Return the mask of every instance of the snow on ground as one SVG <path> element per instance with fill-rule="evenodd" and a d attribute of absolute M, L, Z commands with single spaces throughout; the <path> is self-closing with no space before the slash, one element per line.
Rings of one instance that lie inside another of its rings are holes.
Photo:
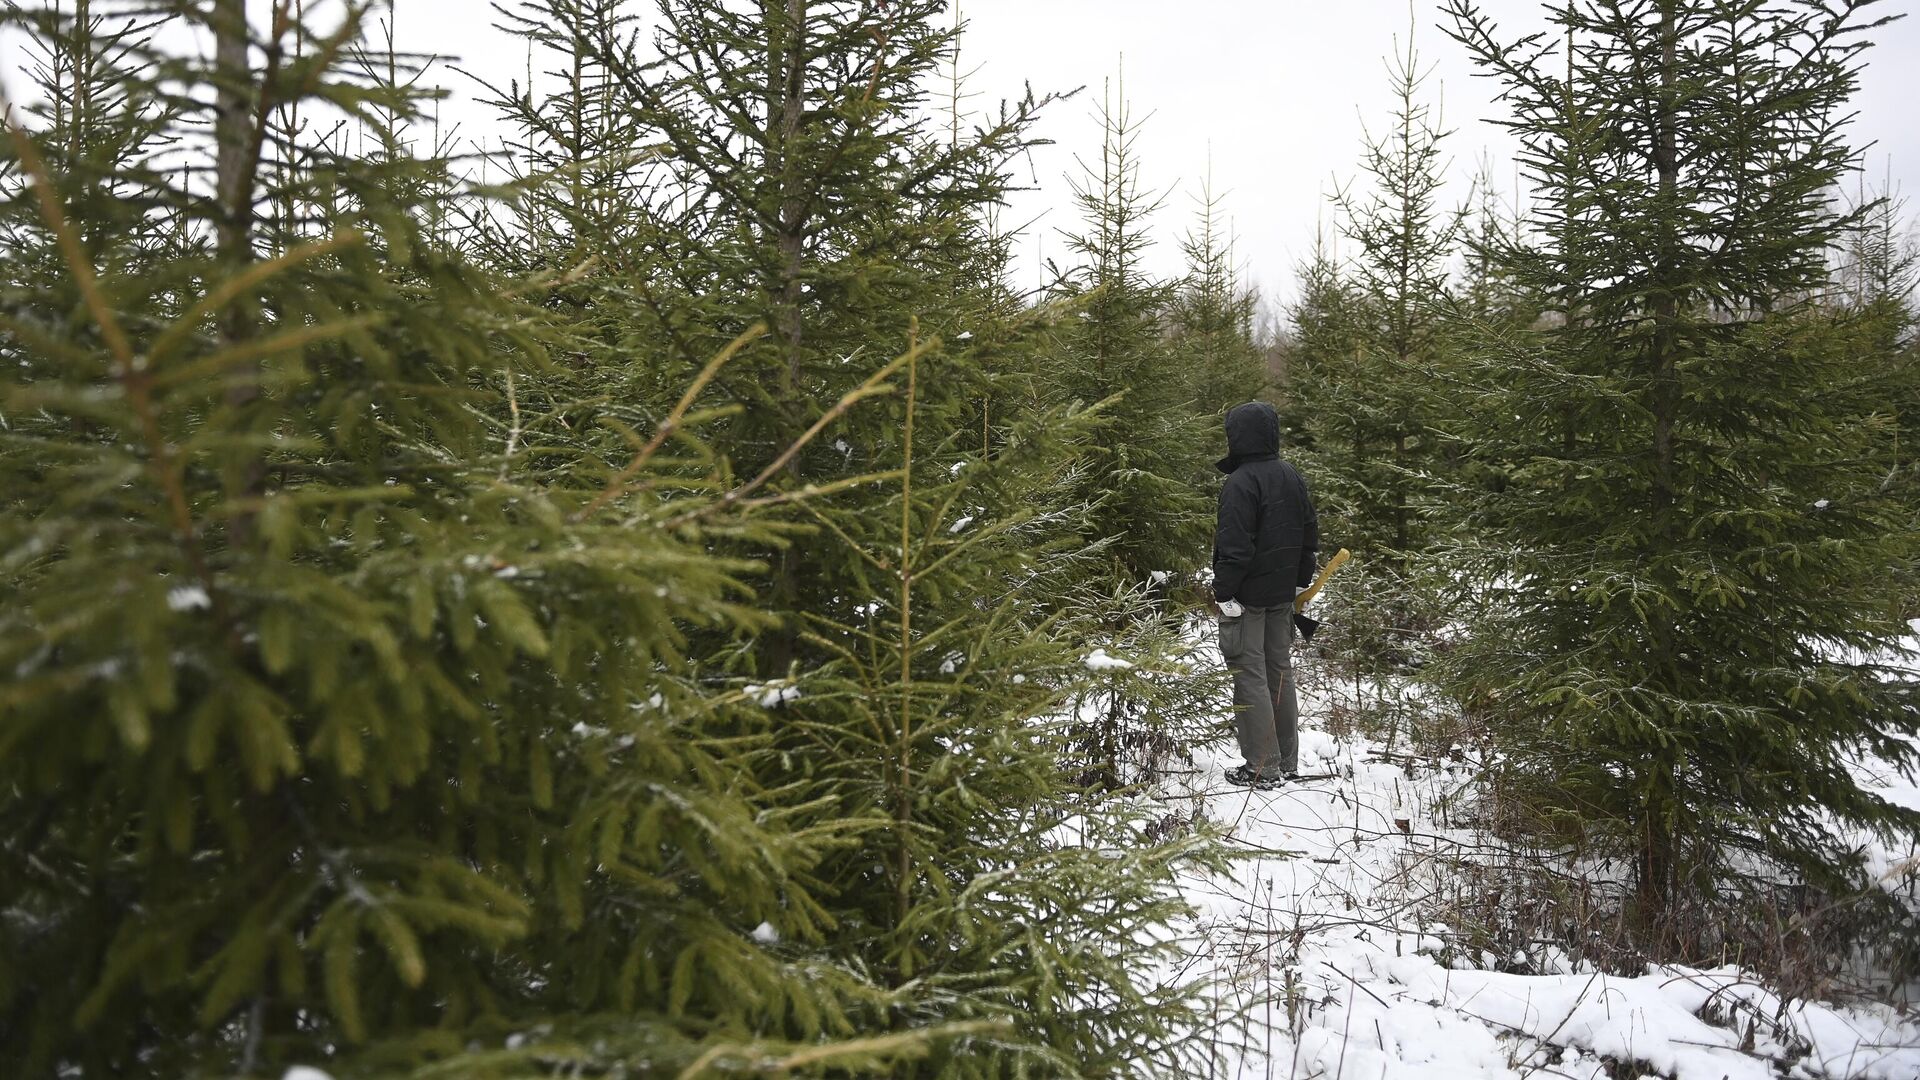
<path fill-rule="evenodd" d="M 1223 825 L 1248 857 L 1227 877 L 1193 877 L 1185 886 L 1200 915 L 1198 948 L 1214 974 L 1219 1016 L 1246 1015 L 1251 1021 L 1218 1076 L 1338 1080 L 1567 1077 L 1588 1080 L 1647 1075 L 1686 1080 L 1766 1080 L 1773 1077 L 1920 1080 L 1920 1016 L 1878 1005 L 1781 1004 L 1779 998 L 1735 969 L 1657 968 L 1629 979 L 1579 967 L 1551 947 L 1511 964 L 1483 953 L 1468 956 L 1461 937 L 1436 919 L 1462 886 L 1452 868 L 1461 860 L 1499 858 L 1500 845 L 1445 820 L 1443 795 L 1470 780 L 1468 767 L 1416 768 L 1380 760 L 1379 747 L 1358 736 L 1339 741 L 1310 726 L 1301 733 L 1301 772 L 1333 775 L 1269 792 L 1226 785 L 1221 772 L 1239 760 L 1230 740 L 1197 754 L 1192 771 L 1171 773 L 1166 797 Z M 1888 797 L 1920 801 L 1911 781 L 1886 779 Z M 1324 712 L 1303 701 L 1307 725 Z M 1494 969 L 1504 966 L 1547 974 L 1516 974 Z"/>

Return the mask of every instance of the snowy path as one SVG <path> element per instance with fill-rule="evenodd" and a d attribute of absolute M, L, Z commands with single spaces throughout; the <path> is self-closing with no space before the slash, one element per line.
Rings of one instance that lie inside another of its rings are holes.
<path fill-rule="evenodd" d="M 1491 865 L 1503 853 L 1477 833 L 1445 822 L 1443 794 L 1469 777 L 1465 768 L 1421 772 L 1374 760 L 1378 747 L 1304 730 L 1301 770 L 1336 776 L 1276 791 L 1250 791 L 1225 784 L 1220 772 L 1237 760 L 1230 743 L 1199 755 L 1192 772 L 1176 774 L 1168 785 L 1174 802 L 1230 828 L 1233 842 L 1250 855 L 1229 878 L 1195 878 L 1187 890 L 1201 913 L 1200 950 L 1213 967 L 1221 1016 L 1244 1010 L 1253 1021 L 1224 1076 L 1343 1080 L 1569 1077 L 1590 1080 L 1647 1074 L 1683 1080 L 1762 1080 L 1773 1077 L 1920 1080 L 1920 1018 L 1881 1007 L 1790 1006 L 1778 1030 L 1779 1000 L 1735 970 L 1660 969 L 1632 979 L 1578 970 L 1553 948 L 1501 965 L 1494 956 L 1461 956 L 1460 938 L 1444 925 L 1421 923 L 1472 898 L 1455 867 L 1460 859 Z M 1607 1060 L 1638 1063 L 1627 1072 L 1609 1072 Z M 1550 974 L 1508 974 L 1499 965 Z"/>

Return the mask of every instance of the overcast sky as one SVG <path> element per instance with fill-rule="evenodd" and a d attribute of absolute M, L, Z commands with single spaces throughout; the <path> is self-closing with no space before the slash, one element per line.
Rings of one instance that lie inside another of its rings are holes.
<path fill-rule="evenodd" d="M 1066 176 L 1075 155 L 1098 147 L 1098 130 L 1092 114 L 1105 82 L 1124 72 L 1124 93 L 1145 123 L 1139 144 L 1145 182 L 1168 196 L 1154 228 L 1159 241 L 1149 263 L 1159 272 L 1178 270 L 1178 238 L 1191 224 L 1195 198 L 1210 160 L 1215 189 L 1224 192 L 1246 271 L 1270 293 L 1288 294 L 1295 264 L 1310 250 L 1317 227 L 1332 224 L 1325 194 L 1354 175 L 1364 124 L 1384 124 L 1390 104 L 1383 61 L 1411 33 L 1431 74 L 1424 94 L 1443 111 L 1457 198 L 1484 155 L 1490 155 L 1509 195 L 1514 184 L 1504 136 L 1485 120 L 1498 114 L 1491 81 L 1475 77 L 1462 51 L 1437 25 L 1442 15 L 1430 0 L 1294 0 L 963 0 L 962 64 L 977 108 L 1020 93 L 1025 81 L 1041 93 L 1087 87 L 1079 98 L 1057 105 L 1043 120 L 1040 133 L 1058 143 L 1035 152 L 1021 179 L 1043 189 L 1019 196 L 1009 220 L 1038 219 L 1022 246 L 1023 274 L 1032 280 L 1039 256 L 1064 257 L 1058 230 L 1072 225 Z M 1920 187 L 1920 131 L 1912 112 L 1920 93 L 1920 18 L 1905 18 L 1878 32 L 1857 102 L 1856 143 L 1875 143 L 1865 156 L 1870 179 L 1913 191 Z M 397 0 L 396 29 L 400 49 L 451 54 L 464 68 L 509 77 L 526 69 L 526 43 L 492 27 L 493 15 L 484 0 Z M 453 93 L 442 119 L 471 138 L 487 134 L 488 117 L 473 105 L 473 85 L 448 67 L 433 76 Z M 1510 38 L 1546 25 L 1540 0 L 1482 0 Z M 1920 0 L 1886 0 L 1876 8 L 1891 14 L 1912 11 Z M 633 0 L 637 13 L 651 14 L 653 0 Z"/>
<path fill-rule="evenodd" d="M 1125 95 L 1145 122 L 1140 144 L 1145 181 L 1169 196 L 1157 220 L 1154 269 L 1177 271 L 1179 236 L 1189 227 L 1201 179 L 1211 162 L 1215 189 L 1224 191 L 1246 271 L 1271 293 L 1289 292 L 1295 264 L 1310 250 L 1317 227 L 1331 223 L 1325 194 L 1354 175 L 1365 122 L 1379 127 L 1391 107 L 1383 59 L 1411 34 L 1431 74 L 1425 94 L 1443 112 L 1459 194 L 1486 154 L 1510 192 L 1513 182 L 1504 134 L 1485 121 L 1498 114 L 1492 81 L 1474 77 L 1462 50 L 1437 26 L 1443 15 L 1429 0 L 1212 0 L 963 0 L 962 65 L 977 108 L 1020 94 L 1024 81 L 1040 92 L 1087 87 L 1078 98 L 1055 106 L 1040 130 L 1058 144 L 1036 151 L 1023 181 L 1037 181 L 1042 191 L 1020 196 L 1010 220 L 1038 219 L 1022 249 L 1025 275 L 1036 273 L 1034 255 L 1065 257 L 1057 230 L 1072 225 L 1065 174 L 1074 168 L 1073 155 L 1098 148 L 1098 131 L 1092 114 L 1105 82 L 1124 72 Z M 1878 32 L 1859 95 L 1856 140 L 1877 143 L 1866 156 L 1873 183 L 1888 175 L 1911 192 L 1920 186 L 1920 129 L 1913 112 L 1920 95 L 1920 18 L 1906 18 Z M 486 25 L 477 0 L 399 0 L 396 31 L 403 47 L 459 53 L 466 68 L 524 70 L 525 45 Z M 1512 37 L 1546 25 L 1540 0 L 1484 0 L 1483 6 Z M 1879 7 L 1889 13 L 1912 11 L 1916 0 L 1887 0 Z M 457 75 L 445 84 L 461 98 L 471 95 Z M 652 0 L 637 0 L 635 10 L 651 13 Z M 473 116 L 454 102 L 447 115 Z"/>

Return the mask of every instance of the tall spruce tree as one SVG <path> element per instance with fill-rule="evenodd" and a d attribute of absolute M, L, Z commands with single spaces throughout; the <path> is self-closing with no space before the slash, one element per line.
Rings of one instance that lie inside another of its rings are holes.
<path fill-rule="evenodd" d="M 588 44 L 618 84 L 624 105 L 663 149 L 652 233 L 638 244 L 650 279 L 634 286 L 681 297 L 660 305 L 689 368 L 739 328 L 759 320 L 771 328 L 718 387 L 743 407 L 728 427 L 735 466 L 751 476 L 905 340 L 910 319 L 923 315 L 927 336 L 973 333 L 966 310 L 953 304 L 956 269 L 981 253 L 979 220 L 1007 189 L 1005 163 L 1033 141 L 1029 126 L 1044 101 L 1027 98 L 959 136 L 930 109 L 934 84 L 957 30 L 940 22 L 945 0 L 872 5 L 846 0 L 789 0 L 743 5 L 707 0 L 662 0 L 651 45 L 614 31 Z M 785 677 L 794 662 L 818 659 L 800 646 L 802 611 L 851 620 L 857 600 L 844 586 L 853 570 L 851 552 L 786 548 L 764 553 L 777 567 L 767 602 L 783 621 L 757 641 L 753 662 L 762 677 Z M 876 419 L 873 428 L 846 427 L 833 447 L 820 446 L 782 462 L 783 484 L 833 483 L 899 460 L 897 428 Z M 986 389 L 978 364 L 951 364 L 922 393 L 925 424 L 977 427 Z"/>
<path fill-rule="evenodd" d="M 1219 440 L 1217 427 L 1207 425 L 1192 402 L 1192 384 L 1167 336 L 1168 309 L 1175 290 L 1147 273 L 1142 260 L 1152 241 L 1146 222 L 1162 207 L 1162 195 L 1143 186 L 1137 143 L 1142 129 L 1121 89 L 1110 89 L 1095 113 L 1101 139 L 1097 158 L 1080 160 L 1080 175 L 1072 178 L 1074 199 L 1081 213 L 1081 231 L 1066 234 L 1068 249 L 1081 263 L 1056 276 L 1055 296 L 1075 309 L 1062 323 L 1057 354 L 1048 375 L 1057 400 L 1106 403 L 1107 430 L 1082 478 L 1086 502 L 1096 505 L 1089 539 L 1109 540 L 1116 578 L 1129 585 L 1144 583 L 1154 574 L 1177 574 L 1204 561 L 1210 507 L 1204 490 L 1192 480 Z"/>
<path fill-rule="evenodd" d="M 1865 3 L 1758 5 L 1718 0 L 1597 0 L 1549 7 L 1553 32 L 1505 42 L 1470 0 L 1453 0 L 1451 32 L 1502 87 L 1534 204 L 1526 232 L 1487 254 L 1550 312 L 1532 328 L 1488 328 L 1473 355 L 1471 452 L 1510 465 L 1503 488 L 1473 492 L 1469 542 L 1448 558 L 1495 597 L 1497 613 L 1452 660 L 1454 677 L 1497 718 L 1511 770 L 1565 829 L 1632 859 L 1643 925 L 1675 937 L 1682 908 L 1768 880 L 1747 874 L 1756 858 L 1785 866 L 1819 888 L 1874 900 L 1846 828 L 1910 831 L 1920 818 L 1857 786 L 1847 764 L 1858 753 L 1911 765 L 1920 699 L 1879 660 L 1905 630 L 1884 583 L 1910 549 L 1906 510 L 1879 485 L 1884 474 L 1883 365 L 1862 365 L 1845 317 L 1817 302 L 1831 288 L 1826 254 L 1861 222 L 1832 198 L 1856 160 L 1846 141 L 1847 108 L 1873 21 Z"/>
<path fill-rule="evenodd" d="M 1395 103 L 1388 132 L 1367 138 L 1361 161 L 1367 187 L 1336 192 L 1342 237 L 1352 246 L 1346 266 L 1357 302 L 1352 340 L 1307 361 L 1303 394 L 1311 400 L 1325 475 L 1320 486 L 1335 488 L 1353 513 L 1343 524 L 1355 550 L 1402 574 L 1428 540 L 1424 520 L 1433 507 L 1427 481 L 1435 462 L 1434 414 L 1445 396 L 1437 393 L 1436 368 L 1443 362 L 1445 317 L 1450 301 L 1449 262 L 1459 247 L 1463 216 L 1439 205 L 1445 181 L 1442 144 L 1446 134 L 1420 95 L 1425 76 L 1410 34 L 1404 49 L 1393 56 L 1387 72 Z"/>
<path fill-rule="evenodd" d="M 805 226 L 802 359 L 810 393 L 847 392 L 804 407 L 836 418 L 833 452 L 814 454 L 798 477 L 776 460 L 759 466 L 771 487 L 790 495 L 823 488 L 803 510 L 819 534 L 802 548 L 806 588 L 786 617 L 793 664 L 762 675 L 751 692 L 780 716 L 779 763 L 761 775 L 797 813 L 867 825 L 817 871 L 832 928 L 819 944 L 890 986 L 895 995 L 853 1015 L 855 1023 L 893 1030 L 941 1019 L 991 1024 L 991 1040 L 961 1040 L 924 1058 L 927 1075 L 1170 1069 L 1182 1058 L 1166 1037 L 1186 1020 L 1185 989 L 1141 980 L 1162 949 L 1136 942 L 1140 930 L 1177 912 L 1168 869 L 1194 845 L 1147 841 L 1138 809 L 1086 801 L 1069 782 L 1080 750 L 1052 714 L 1105 687 L 1171 710 L 1195 696 L 1198 680 L 1169 672 L 1097 677 L 1080 662 L 1092 635 L 1150 667 L 1169 647 L 1160 624 L 1120 621 L 1082 583 L 1106 572 L 1084 549 L 1088 524 L 1072 478 L 1098 415 L 1036 401 L 1031 379 L 1044 325 L 1004 284 L 1009 241 L 991 222 L 1037 100 L 1015 104 L 976 129 L 922 124 L 914 108 L 953 43 L 928 4 L 849 30 L 851 5 L 804 5 L 805 102 L 840 102 L 819 113 L 809 104 L 788 179 L 825 207 Z M 755 177 L 704 155 L 734 146 L 758 162 L 768 135 L 727 111 L 729 91 L 686 74 L 725 66 L 750 80 L 771 62 L 754 51 L 790 32 L 764 23 L 794 17 L 792 5 L 715 16 L 710 5 L 682 4 L 665 11 L 661 67 L 647 68 L 635 43 L 618 38 L 611 8 L 563 4 L 528 5 L 527 26 L 547 25 L 562 71 L 586 67 L 546 102 L 500 95 L 542 154 L 535 165 L 560 175 L 602 166 L 570 147 L 575 86 L 597 86 L 596 66 L 615 76 L 609 107 L 625 111 L 636 132 L 666 134 L 667 160 L 623 190 L 622 241 L 591 252 L 616 268 L 572 287 L 593 294 L 583 305 L 622 328 L 608 346 L 654 335 L 661 348 L 760 313 L 777 291 L 738 236 L 756 236 Z M 849 395 L 867 396 L 880 358 L 907 348 L 907 392 L 842 417 Z M 1058 829 L 1076 814 L 1117 830 L 1133 853 L 1116 863 Z M 739 637 L 693 642 L 708 678 L 737 667 Z M 751 461 L 762 426 L 730 422 L 727 445 Z M 575 245 L 608 242 L 604 224 L 572 224 Z M 761 387 L 718 386 L 752 411 Z M 1060 903 L 1061 890 L 1112 901 L 1104 907 Z M 785 364 L 797 354 L 785 347 L 759 353 L 759 364 Z M 1043 936 L 1021 910 L 1057 911 Z M 618 138 L 584 155 L 631 154 Z M 1089 996 L 1111 1004 L 1099 1012 L 1066 1006 Z M 884 48 L 895 35 L 914 47 L 896 56 Z"/>
<path fill-rule="evenodd" d="M 1015 309 L 991 215 L 1033 100 L 964 137 L 928 138 L 911 116 L 940 45 L 939 6 L 764 5 L 758 26 L 711 5 L 668 4 L 664 59 L 648 67 L 611 2 L 562 0 L 504 11 L 555 62 L 554 94 L 506 84 L 496 101 L 518 124 L 508 183 L 468 194 L 447 159 L 417 150 L 416 61 L 362 43 L 377 4 L 315 26 L 284 1 L 250 27 L 238 2 L 161 9 L 211 40 L 210 56 L 140 40 L 88 13 L 9 14 L 47 48 L 51 111 L 0 154 L 0 230 L 22 255 L 0 279 L 1 573 L 19 602 L 0 615 L 0 851 L 0 1026 L 30 1072 L 269 1073 L 304 1060 L 349 1076 L 438 1067 L 499 1074 L 640 1070 L 965 1076 L 1189 1074 L 1199 1056 L 1189 987 L 1165 980 L 1176 863 L 1213 858 L 1207 837 L 1157 838 L 1149 805 L 1077 786 L 1076 703 L 1106 694 L 1185 714 L 1204 683 L 1170 665 L 1167 624 L 1117 609 L 1078 478 L 1102 414 L 1037 398 L 1030 384 L 1046 321 Z M 697 128 L 700 66 L 718 56 L 825 85 L 761 87 L 773 121 Z M 743 600 L 796 531 L 807 524 L 821 572 L 769 612 Z M 810 396 L 767 420 L 758 383 L 797 358 Z M 747 682 L 756 641 L 784 634 L 793 664 Z M 336 111 L 370 150 L 301 124 Z M 801 263 L 786 261 L 788 199 L 800 199 Z M 701 172 L 744 146 L 759 172 Z M 1091 639 L 1137 666 L 1088 665 Z"/>
<path fill-rule="evenodd" d="M 1426 710 L 1406 675 L 1422 663 L 1443 620 L 1446 571 L 1427 556 L 1452 523 L 1435 489 L 1436 476 L 1454 467 L 1443 436 L 1454 405 L 1446 383 L 1453 350 L 1451 264 L 1461 239 L 1465 215 L 1442 206 L 1445 131 L 1421 94 L 1426 74 L 1410 36 L 1386 65 L 1394 104 L 1386 130 L 1366 137 L 1361 160 L 1363 178 L 1333 194 L 1344 258 L 1335 258 L 1324 239 L 1302 269 L 1302 292 L 1293 309 L 1295 408 L 1307 447 L 1301 461 L 1322 508 L 1323 532 L 1360 556 L 1331 602 L 1342 631 L 1322 644 L 1321 651 L 1356 676 L 1355 718 L 1395 752 L 1402 731 L 1418 739 Z"/>
<path fill-rule="evenodd" d="M 1175 343 L 1170 319 L 1177 286 L 1148 274 L 1143 259 L 1152 242 L 1146 223 L 1162 207 L 1163 195 L 1143 187 L 1137 143 L 1142 129 L 1123 93 L 1110 85 L 1093 115 L 1101 137 L 1097 157 L 1075 158 L 1080 171 L 1069 179 L 1081 216 L 1080 231 L 1065 234 L 1069 250 L 1080 262 L 1063 270 L 1050 264 L 1052 308 L 1060 313 L 1039 369 L 1044 403 L 1094 405 L 1102 418 L 1093 444 L 1064 489 L 1069 502 L 1082 506 L 1079 540 L 1104 566 L 1074 606 L 1103 614 L 1101 636 L 1148 635 L 1174 645 L 1170 624 L 1185 616 L 1166 601 L 1205 562 L 1216 476 L 1207 467 L 1220 446 L 1219 416 L 1205 416 L 1196 402 L 1197 385 L 1185 351 Z M 1083 721 L 1076 743 L 1087 779 L 1106 787 L 1123 787 L 1150 774 L 1209 724 L 1192 686 L 1167 700 L 1138 680 L 1078 709 Z"/>
<path fill-rule="evenodd" d="M 392 125 L 418 118 L 412 93 L 345 60 L 371 9 L 316 28 L 280 4 L 265 27 L 248 27 L 238 3 L 168 9 L 218 43 L 211 60 L 123 36 L 104 54 L 102 24 L 49 11 L 8 19 L 60 57 L 108 57 L 91 71 L 118 91 L 9 137 L 0 220 L 21 254 L 0 281 L 5 436 L 0 554 L 11 602 L 1 614 L 0 895 L 0 1039 L 21 1075 L 275 1072 L 306 1060 L 358 1075 L 467 1054 L 465 1068 L 507 1072 L 700 1067 L 726 1058 L 767 1073 L 809 1067 L 883 1072 L 930 1047 L 938 1009 L 890 1013 L 900 996 L 861 972 L 863 957 L 824 948 L 823 856 L 873 823 L 756 780 L 780 772 L 759 695 L 688 677 L 688 629 L 765 625 L 737 600 L 750 565 L 714 555 L 714 543 L 770 542 L 764 497 L 711 469 L 687 491 L 703 394 L 738 348 L 720 350 L 674 407 L 643 428 L 621 420 L 617 373 L 587 387 L 565 361 L 592 342 L 527 300 L 556 282 L 505 282 L 433 243 L 421 194 L 451 190 L 445 161 L 412 158 Z M 349 157 L 271 120 L 296 104 L 336 108 L 369 130 L 380 153 Z M 1162 872 L 1136 881 L 1134 915 L 1151 922 L 1169 911 Z M 145 213 L 86 201 L 102 185 Z"/>
<path fill-rule="evenodd" d="M 896 532 L 886 546 L 856 541 L 853 523 L 825 513 L 862 561 L 869 603 L 851 625 L 811 612 L 806 641 L 833 656 L 799 684 L 786 711 L 791 753 L 839 807 L 876 807 L 890 819 L 888 827 L 828 863 L 838 929 L 831 939 L 898 990 L 888 1022 L 974 1021 L 995 1025 L 992 1038 L 953 1041 L 905 1076 L 984 1077 L 1029 1073 L 1066 1076 L 1189 1075 L 1212 1051 L 1180 1036 L 1199 1022 L 1189 987 L 1148 976 L 1172 952 L 1149 935 L 1186 909 L 1170 883 L 1176 865 L 1213 857 L 1208 835 L 1155 839 L 1148 803 L 1082 788 L 1069 766 L 1088 758 L 1075 706 L 1112 700 L 1191 715 L 1206 681 L 1175 668 L 1161 622 L 1121 609 L 1085 582 L 1105 566 L 1083 548 L 1084 513 L 1069 491 L 1100 416 L 1063 409 L 1007 424 L 984 455 L 966 438 L 920 442 L 917 391 L 941 371 L 938 350 L 911 368 L 900 422 L 905 459 L 886 517 Z M 1115 670 L 1087 663 L 1091 639 L 1137 666 Z M 1061 438 L 1082 450 L 1062 454 Z"/>
<path fill-rule="evenodd" d="M 1256 295 L 1242 280 L 1224 210 L 1224 198 L 1215 193 L 1210 171 L 1198 196 L 1195 223 L 1181 243 L 1187 270 L 1170 301 L 1168 319 L 1174 352 L 1184 367 L 1194 410 L 1202 416 L 1222 416 L 1231 406 L 1262 396 L 1269 384 L 1266 359 L 1255 340 L 1254 322 Z"/>
<path fill-rule="evenodd" d="M 1315 415 L 1316 366 L 1333 367 L 1355 351 L 1359 332 L 1360 298 L 1335 251 L 1335 241 L 1324 228 L 1317 231 L 1311 252 L 1298 268 L 1298 292 L 1284 309 L 1289 332 L 1285 343 L 1287 382 L 1282 408 L 1283 437 L 1309 453 L 1318 453 L 1322 423 Z M 1315 487 L 1316 506 L 1324 516 L 1331 513 L 1336 519 L 1352 514 L 1346 503 L 1345 485 L 1337 483 Z"/>
<path fill-rule="evenodd" d="M 1881 483 L 1887 494 L 1912 508 L 1907 533 L 1920 535 L 1920 450 L 1914 434 L 1920 421 L 1920 348 L 1920 313 L 1915 306 L 1916 281 L 1920 281 L 1920 250 L 1916 250 L 1903 213 L 1904 201 L 1885 191 L 1869 199 L 1863 184 L 1856 203 L 1865 214 L 1859 228 L 1849 234 L 1835 254 L 1836 288 L 1829 301 L 1856 336 L 1852 347 L 1862 367 L 1881 369 L 1872 376 L 1885 388 L 1883 445 L 1880 454 L 1885 470 Z M 1896 575 L 1908 617 L 1920 617 L 1920 563 L 1911 562 Z"/>

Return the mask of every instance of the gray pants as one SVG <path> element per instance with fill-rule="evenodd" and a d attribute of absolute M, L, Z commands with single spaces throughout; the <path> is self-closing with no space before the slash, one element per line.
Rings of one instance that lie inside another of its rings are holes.
<path fill-rule="evenodd" d="M 1298 767 L 1297 704 L 1290 654 L 1293 631 L 1291 604 L 1268 608 L 1246 607 L 1241 617 L 1219 619 L 1219 646 L 1232 674 L 1238 744 L 1248 766 L 1268 776 L 1296 773 Z"/>

